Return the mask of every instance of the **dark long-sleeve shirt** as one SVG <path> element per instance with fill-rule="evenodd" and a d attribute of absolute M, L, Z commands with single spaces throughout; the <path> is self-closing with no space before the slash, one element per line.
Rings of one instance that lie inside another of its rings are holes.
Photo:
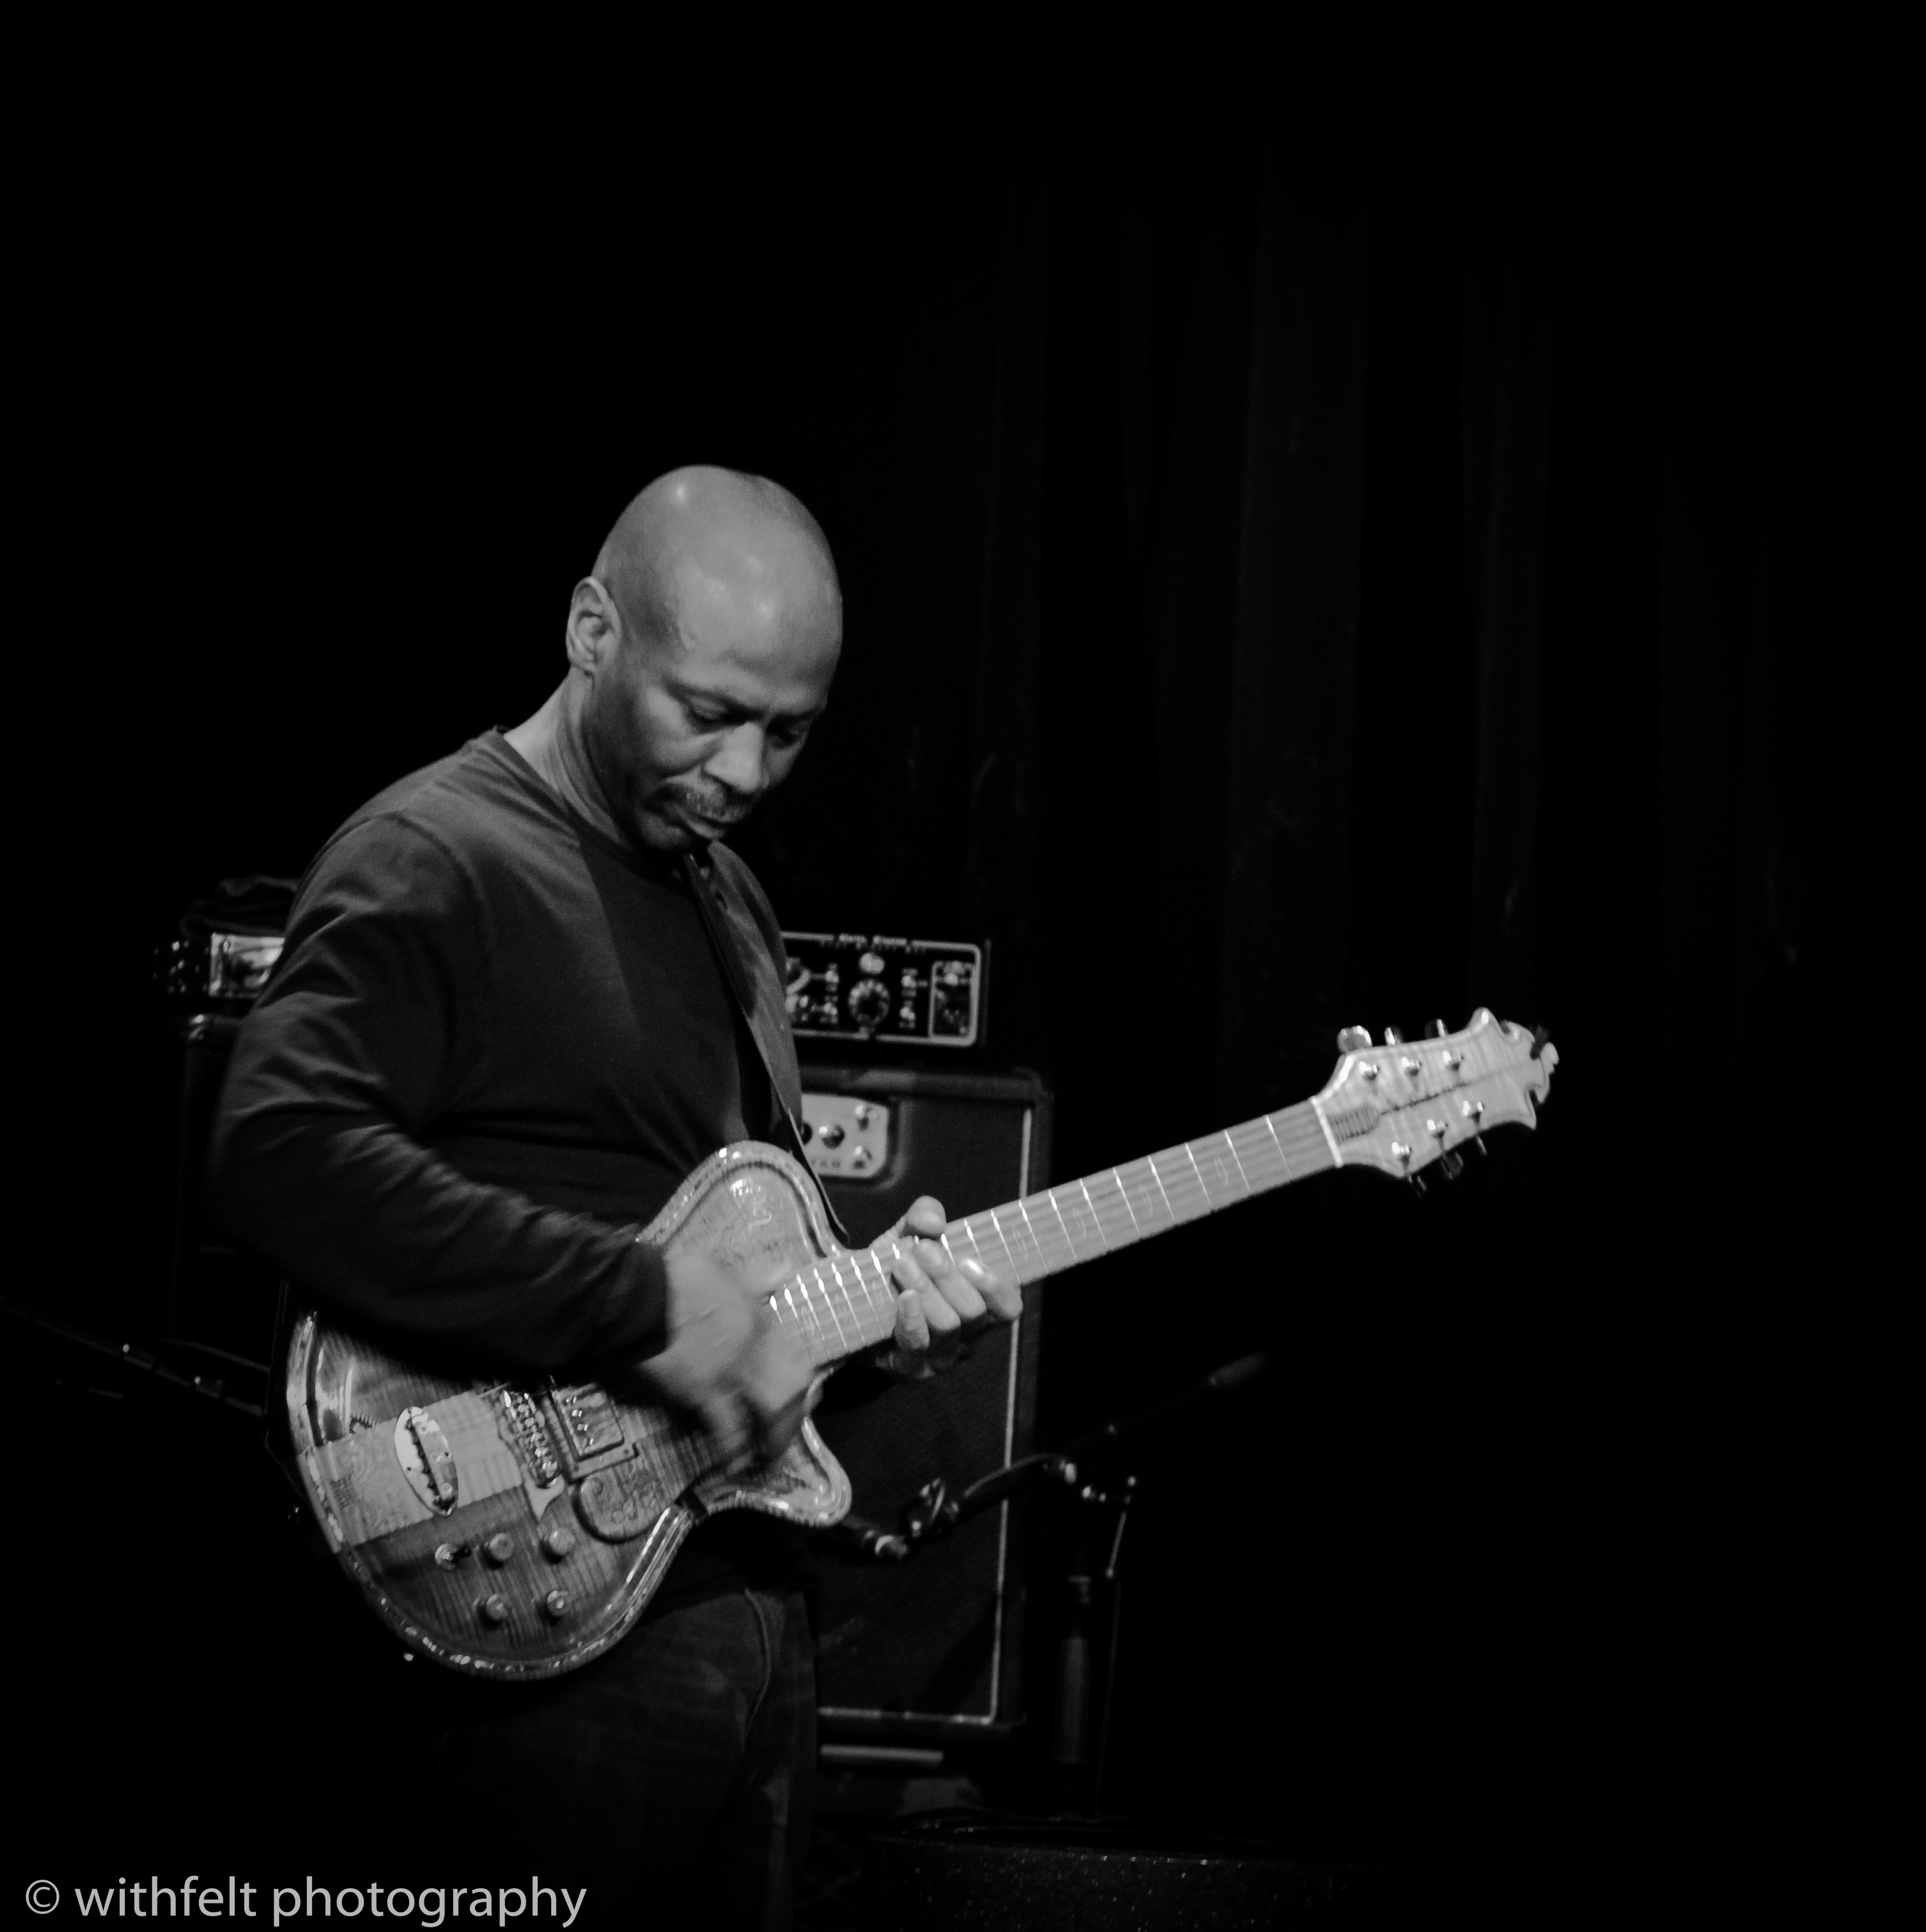
<path fill-rule="evenodd" d="M 665 1344 L 665 1282 L 659 1255 L 634 1238 L 700 1160 L 734 1139 L 772 1138 L 782 1108 L 800 1109 L 800 1080 L 783 1006 L 784 958 L 776 919 L 746 866 L 720 845 L 690 866 L 659 865 L 616 845 L 572 814 L 497 732 L 380 794 L 331 838 L 301 884 L 280 962 L 238 1040 L 218 1121 L 210 1173 L 217 1214 L 338 1317 L 503 1371 L 532 1374 L 645 1358 Z M 704 1524 L 683 1550 L 653 1608 L 758 1582 L 795 1582 L 809 1570 L 800 1533 L 746 1511 Z"/>
<path fill-rule="evenodd" d="M 338 1313 L 527 1373 L 646 1355 L 664 1346 L 664 1287 L 660 1257 L 634 1238 L 700 1160 L 733 1139 L 770 1137 L 778 1114 L 761 1058 L 724 976 L 692 894 L 704 890 L 782 1085 L 797 1085 L 782 1006 L 781 935 L 746 867 L 720 847 L 698 868 L 656 864 L 610 842 L 572 814 L 496 732 L 380 794 L 333 836 L 303 880 L 277 972 L 242 1029 L 224 1094 L 212 1163 L 216 1211 Z"/>

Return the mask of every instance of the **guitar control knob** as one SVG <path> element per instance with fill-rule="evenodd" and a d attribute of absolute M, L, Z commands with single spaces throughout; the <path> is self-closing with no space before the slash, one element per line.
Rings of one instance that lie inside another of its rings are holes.
<path fill-rule="evenodd" d="M 846 1138 L 846 1130 L 841 1124 L 832 1121 L 825 1124 L 818 1130 L 818 1138 L 824 1147 L 832 1149 L 840 1146 Z"/>
<path fill-rule="evenodd" d="M 488 1540 L 484 1547 L 485 1557 L 491 1564 L 498 1567 L 506 1564 L 513 1555 L 514 1546 L 512 1539 L 506 1534 L 498 1534 Z"/>
<path fill-rule="evenodd" d="M 542 1600 L 542 1610 L 550 1619 L 559 1622 L 567 1614 L 570 1600 L 567 1593 L 560 1589 L 548 1592 Z"/>
<path fill-rule="evenodd" d="M 566 1528 L 558 1526 L 548 1529 L 542 1536 L 541 1543 L 544 1552 L 553 1560 L 561 1561 L 572 1553 L 576 1546 L 577 1540 L 574 1533 Z"/>
<path fill-rule="evenodd" d="M 477 1606 L 479 1616 L 484 1622 L 493 1626 L 499 1627 L 508 1622 L 510 1612 L 506 1600 L 500 1594 L 492 1594 L 479 1601 Z"/>

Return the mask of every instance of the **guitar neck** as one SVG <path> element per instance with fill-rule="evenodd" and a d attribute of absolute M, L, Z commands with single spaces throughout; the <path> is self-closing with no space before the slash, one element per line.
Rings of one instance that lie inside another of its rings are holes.
<path fill-rule="evenodd" d="M 1026 1284 L 1337 1165 L 1323 1124 L 1311 1102 L 1304 1102 L 1205 1137 L 950 1223 L 943 1243 L 958 1259 L 974 1257 Z M 778 1318 L 820 1367 L 888 1339 L 895 1328 L 895 1298 L 889 1270 L 907 1244 L 888 1237 L 864 1251 L 835 1255 L 790 1278 L 772 1296 Z"/>

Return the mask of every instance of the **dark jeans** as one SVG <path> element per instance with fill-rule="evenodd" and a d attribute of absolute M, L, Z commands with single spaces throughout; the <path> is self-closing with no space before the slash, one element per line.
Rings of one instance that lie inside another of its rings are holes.
<path fill-rule="evenodd" d="M 416 1794 L 429 1810 L 429 1828 L 451 1855 L 448 1870 L 504 1874 L 509 1882 L 590 1888 L 577 1928 L 784 1927 L 807 1842 L 815 1748 L 814 1656 L 804 1598 L 799 1592 L 740 1591 L 663 1612 L 638 1627 L 607 1658 L 543 1685 L 514 1688 L 468 1683 L 415 1664 L 400 1719 L 413 1732 Z"/>

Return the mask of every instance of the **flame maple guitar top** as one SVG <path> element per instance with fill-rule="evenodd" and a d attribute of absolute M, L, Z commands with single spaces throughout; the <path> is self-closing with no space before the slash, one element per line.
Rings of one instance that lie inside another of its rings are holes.
<path fill-rule="evenodd" d="M 573 1669 L 604 1651 L 634 1624 L 694 1524 L 721 1509 L 751 1508 L 810 1527 L 835 1523 L 850 1508 L 850 1484 L 811 1424 L 782 1458 L 752 1474 L 734 1478 L 716 1469 L 706 1436 L 668 1409 L 619 1400 L 594 1383 L 515 1384 L 449 1378 L 376 1347 L 308 1312 L 294 1323 L 286 1359 L 286 1397 L 298 1465 L 313 1508 L 340 1562 L 406 1646 L 457 1670 L 483 1677 L 524 1681 Z M 774 1147 L 744 1142 L 714 1154 L 687 1180 L 645 1236 L 671 1253 L 696 1250 L 756 1278 L 843 1252 L 830 1239 L 812 1186 L 797 1162 Z"/>

